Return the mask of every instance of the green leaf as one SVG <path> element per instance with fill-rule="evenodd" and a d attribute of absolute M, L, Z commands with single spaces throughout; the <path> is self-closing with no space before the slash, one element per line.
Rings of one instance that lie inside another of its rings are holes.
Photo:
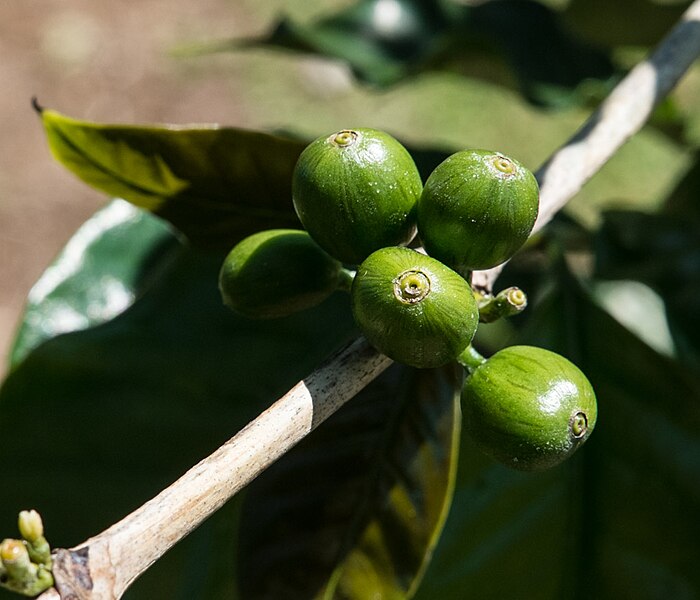
<path fill-rule="evenodd" d="M 700 255 L 700 222 L 694 214 L 696 207 L 689 203 L 684 210 L 681 195 L 675 194 L 677 202 L 672 205 L 672 212 L 653 215 L 630 211 L 611 211 L 604 214 L 605 219 L 596 239 L 597 250 L 596 276 L 605 279 L 630 279 L 640 281 L 655 289 L 664 299 L 669 327 L 681 361 L 700 372 Z"/>
<path fill-rule="evenodd" d="M 592 292 L 597 303 L 607 312 L 638 337 L 660 353 L 677 359 L 676 348 L 669 327 L 664 300 L 661 296 L 649 286 L 639 281 L 624 279 L 609 281 L 595 281 L 592 287 Z"/>
<path fill-rule="evenodd" d="M 483 39 L 504 56 L 506 62 L 513 72 L 525 97 L 535 104 L 559 108 L 579 104 L 589 104 L 602 99 L 611 88 L 615 78 L 615 70 L 606 52 L 582 39 L 571 35 L 558 13 L 537 2 L 528 0 L 501 0 L 497 2 L 480 3 L 468 12 L 465 23 L 466 33 L 477 40 Z"/>
<path fill-rule="evenodd" d="M 44 341 L 60 334 L 87 328 L 108 321 L 125 310 L 148 288 L 178 251 L 180 246 L 165 222 L 120 200 L 116 200 L 106 206 L 81 226 L 55 260 L 47 269 L 30 291 L 22 321 L 11 354 L 11 364 L 17 364 L 33 349 Z"/>
<path fill-rule="evenodd" d="M 561 107 L 597 99 L 609 89 L 614 70 L 606 53 L 571 36 L 561 23 L 557 13 L 532 0 L 504 0 L 465 6 L 438 0 L 425 1 L 407 0 L 362 0 L 329 16 L 308 24 L 298 24 L 289 19 L 282 19 L 268 36 L 254 40 L 234 40 L 227 45 L 234 49 L 261 46 L 272 46 L 329 56 L 346 61 L 360 81 L 379 86 L 389 86 L 425 70 L 452 70 L 509 85 L 516 81 L 527 98 L 534 103 Z M 503 70 L 511 70 L 511 75 L 503 77 Z M 596 88 L 595 81 L 604 82 Z"/>
<path fill-rule="evenodd" d="M 0 468 L 4 488 L 0 525 L 10 535 L 18 508 L 33 506 L 41 508 L 53 545 L 70 546 L 107 526 L 150 497 L 245 424 L 354 332 L 345 296 L 338 295 L 318 309 L 270 323 L 237 318 L 222 306 L 215 283 L 222 256 L 201 253 L 179 244 L 162 222 L 117 200 L 86 222 L 40 281 L 16 345 L 14 370 L 0 391 L 0 454 L 13 457 Z M 342 523 L 329 522 L 346 548 L 327 568 L 325 583 L 342 589 L 360 585 L 357 598 L 367 589 L 357 571 L 358 560 L 370 561 L 377 585 L 402 598 L 417 584 L 441 529 L 450 499 L 456 463 L 454 448 L 460 428 L 453 373 L 398 368 L 375 384 L 269 473 L 285 473 L 304 456 L 304 473 L 312 465 L 321 477 L 335 472 L 335 478 L 322 479 L 326 491 L 336 494 L 330 505 L 325 497 L 307 497 L 312 507 L 317 501 L 346 513 Z M 238 500 L 173 550 L 140 580 L 126 597 L 203 597 L 231 597 L 238 584 L 231 568 L 237 554 Z M 119 305 L 108 300 L 115 289 L 127 290 L 129 301 Z M 77 327 L 60 327 L 65 313 L 83 317 L 69 321 Z M 259 523 L 257 515 L 244 515 L 244 528 Z M 400 530 L 407 547 L 395 547 L 393 535 Z M 306 552 L 317 550 L 325 538 L 317 536 Z M 330 524 L 321 518 L 315 524 L 321 531 Z M 350 490 L 362 506 L 349 501 Z M 335 470 L 340 462 L 352 472 Z M 280 565 L 280 574 L 294 564 Z M 283 491 L 298 495 L 298 487 Z"/>
<path fill-rule="evenodd" d="M 564 14 L 568 23 L 576 34 L 593 43 L 604 47 L 621 46 L 648 46 L 656 44 L 678 20 L 691 0 L 686 0 L 661 2 L 646 0 L 618 0 L 611 2 L 604 0 L 570 0 Z"/>
<path fill-rule="evenodd" d="M 538 305 L 520 342 L 544 346 L 563 353 L 578 364 L 592 381 L 598 397 L 599 412 L 597 428 L 587 443 L 572 459 L 552 471 L 534 475 L 511 472 L 481 456 L 464 438 L 453 506 L 418 598 L 623 598 L 694 598 L 700 585 L 697 567 L 697 538 L 700 533 L 700 406 L 700 380 L 682 366 L 652 350 L 595 305 L 569 274 L 560 273 L 549 296 Z"/>
<path fill-rule="evenodd" d="M 41 116 L 51 151 L 57 160 L 86 183 L 112 196 L 120 197 L 169 221 L 193 243 L 210 248 L 229 248 L 237 239 L 261 229 L 298 225 L 291 200 L 291 175 L 297 159 L 304 147 L 303 143 L 264 133 L 214 126 L 191 128 L 156 126 L 105 125 L 71 119 L 51 110 L 41 110 Z"/>
<path fill-rule="evenodd" d="M 451 501 L 456 467 L 461 415 L 455 370 L 416 370 L 396 365 L 255 481 L 249 488 L 242 514 L 240 556 L 241 591 L 244 598 L 327 599 L 407 598 L 413 595 L 440 534 Z"/>
<path fill-rule="evenodd" d="M 238 40 L 231 43 L 232 48 L 268 45 L 332 56 L 347 61 L 360 80 L 377 85 L 388 85 L 398 81 L 437 52 L 441 45 L 441 39 L 446 31 L 447 22 L 439 3 L 434 1 L 400 0 L 362 0 L 338 12 L 310 24 L 300 24 L 287 19 L 281 20 L 268 37 L 256 40 Z"/>
<path fill-rule="evenodd" d="M 663 213 L 679 217 L 681 219 L 690 219 L 696 223 L 700 221 L 700 154 L 696 151 L 689 169 L 678 183 L 676 187 L 668 198 Z"/>
<path fill-rule="evenodd" d="M 566 341 L 559 335 L 540 339 L 577 361 L 593 384 L 599 399 L 599 422 L 585 454 L 586 468 L 583 480 L 585 537 L 582 541 L 582 556 L 592 582 L 596 582 L 591 591 L 592 596 L 621 597 L 635 586 L 638 598 L 692 598 L 700 588 L 700 574 L 697 570 L 696 540 L 700 532 L 700 434 L 700 405 L 700 377 L 682 365 L 654 351 L 592 303 L 586 293 L 564 273 L 559 293 L 543 308 L 539 331 L 569 328 Z"/>
<path fill-rule="evenodd" d="M 0 390 L 0 478 L 3 487 L 0 508 L 0 535 L 15 535 L 17 511 L 35 506 L 42 513 L 51 544 L 67 548 L 108 527 L 147 500 L 228 439 L 338 347 L 356 335 L 346 294 L 338 293 L 317 308 L 283 319 L 263 323 L 239 318 L 222 306 L 216 281 L 223 254 L 207 254 L 185 246 L 158 254 L 161 235 L 145 241 L 139 220 L 113 223 L 119 234 L 107 227 L 98 235 L 113 240 L 113 263 L 106 265 L 107 282 L 123 273 L 126 288 L 139 278 L 133 266 L 117 265 L 120 255 L 129 264 L 134 258 L 128 246 L 144 244 L 139 255 L 153 261 L 141 273 L 151 279 L 133 304 L 116 317 L 97 326 L 52 337 L 23 355 Z M 236 533 L 236 502 L 171 551 L 138 582 L 125 598 L 198 598 L 202 589 L 229 590 L 234 587 L 232 538 Z M 73 309 L 87 304 L 84 295 L 98 290 L 101 279 L 96 261 L 107 248 L 95 241 L 82 245 L 81 266 L 87 266 L 94 285 L 83 288 L 81 269 L 65 277 L 50 297 Z M 55 319 L 49 310 L 44 319 Z"/>

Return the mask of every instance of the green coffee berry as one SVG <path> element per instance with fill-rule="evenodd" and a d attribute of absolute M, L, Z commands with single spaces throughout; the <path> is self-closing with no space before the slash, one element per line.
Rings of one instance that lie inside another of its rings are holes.
<path fill-rule="evenodd" d="M 454 360 L 472 340 L 478 324 L 478 309 L 470 286 L 462 277 L 438 261 L 408 248 L 392 247 L 378 250 L 372 254 L 359 266 L 351 291 L 352 310 L 359 328 L 374 347 L 396 361 L 419 368 L 440 366 Z"/>
<path fill-rule="evenodd" d="M 462 406 L 465 429 L 485 452 L 506 465 L 523 470 L 540 470 L 555 466 L 575 452 L 589 437 L 596 423 L 597 409 L 595 394 L 585 375 L 571 362 L 554 352 L 530 346 L 513 346 L 501 350 L 473 370 L 466 380 L 462 392 Z"/>
<path fill-rule="evenodd" d="M 465 150 L 451 156 L 438 166 L 428 178 L 417 208 L 418 231 L 427 253 L 463 274 L 468 271 L 493 267 L 507 260 L 524 244 L 531 232 L 538 214 L 539 196 L 538 184 L 533 174 L 518 162 L 499 153 L 482 150 Z"/>
<path fill-rule="evenodd" d="M 386 133 L 366 128 L 343 130 L 312 142 L 301 155 L 294 170 L 292 186 L 294 206 L 301 222 L 317 243 L 335 258 L 350 264 L 358 264 L 372 252 L 382 247 L 407 244 L 415 235 L 415 206 L 422 189 L 422 181 L 412 158 L 402 145 Z"/>
<path fill-rule="evenodd" d="M 219 287 L 224 303 L 239 314 L 253 318 L 274 318 L 286 316 L 321 303 L 338 287 L 343 266 L 321 249 L 305 231 L 280 229 L 262 231 L 245 238 L 234 247 L 224 261 L 219 276 Z"/>

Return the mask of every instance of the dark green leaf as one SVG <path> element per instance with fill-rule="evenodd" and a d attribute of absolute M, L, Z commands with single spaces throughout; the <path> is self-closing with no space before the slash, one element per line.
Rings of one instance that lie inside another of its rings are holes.
<path fill-rule="evenodd" d="M 678 202 L 673 213 L 653 215 L 629 211 L 612 211 L 604 214 L 604 222 L 596 239 L 597 250 L 596 275 L 601 278 L 638 280 L 654 288 L 664 298 L 669 326 L 681 361 L 700 370 L 700 221 L 693 217 L 695 208 L 690 203 L 687 210 L 683 210 L 680 198 Z"/>
<path fill-rule="evenodd" d="M 594 586 L 590 592 L 593 597 L 622 597 L 634 587 L 637 598 L 693 598 L 700 588 L 700 574 L 697 569 L 697 538 L 700 533 L 700 411 L 700 378 L 680 364 L 655 352 L 593 304 L 576 283 L 564 275 L 560 295 L 552 298 L 542 312 L 548 330 L 568 328 L 567 340 L 547 336 L 552 347 L 576 360 L 592 381 L 599 399 L 598 427 L 585 451 L 584 496 L 586 503 L 583 514 L 585 530 L 581 555 Z"/>
<path fill-rule="evenodd" d="M 114 262 L 107 267 L 108 276 L 124 275 L 126 288 L 139 279 L 135 269 L 117 265 L 119 255 L 131 263 L 130 244 L 143 244 L 139 257 L 150 256 L 153 264 L 143 270 L 152 279 L 135 302 L 115 319 L 91 328 L 53 337 L 29 352 L 14 368 L 0 391 L 0 478 L 2 485 L 0 528 L 2 535 L 15 535 L 17 511 L 35 506 L 43 514 L 51 543 L 66 548 L 104 529 L 147 500 L 230 437 L 355 333 L 346 296 L 339 293 L 317 308 L 277 321 L 258 322 L 236 317 L 221 304 L 216 281 L 223 254 L 203 254 L 182 245 L 175 253 L 156 253 L 162 237 L 150 237 L 151 249 L 142 236 L 143 222 L 115 222 L 119 236 L 107 229 L 101 235 L 114 240 Z M 199 598 L 203 588 L 223 594 L 234 586 L 232 539 L 236 509 L 234 504 L 169 553 L 127 594 L 128 598 Z M 98 291 L 99 268 L 90 266 L 95 285 L 81 288 L 79 269 L 73 282 L 67 276 L 51 297 L 69 307 L 86 306 L 83 294 Z M 106 247 L 95 242 L 84 246 L 82 265 L 90 265 Z M 56 315 L 49 311 L 42 317 L 52 320 Z M 120 239 L 123 253 L 115 246 Z"/>
<path fill-rule="evenodd" d="M 124 311 L 136 300 L 168 264 L 168 256 L 178 252 L 179 244 L 165 222 L 118 199 L 98 212 L 77 231 L 64 249 L 33 287 L 29 295 L 21 327 L 16 337 L 11 357 L 11 364 L 17 364 L 34 348 L 44 341 L 59 334 L 87 328 L 107 321 Z"/>
<path fill-rule="evenodd" d="M 598 425 L 587 445 L 565 464 L 552 471 L 535 475 L 509 472 L 483 458 L 464 439 L 453 508 L 418 598 L 620 598 L 694 598 L 700 588 L 697 541 L 700 530 L 700 380 L 689 371 L 649 348 L 593 304 L 572 278 L 562 273 L 553 292 L 538 307 L 521 341 L 554 349 L 574 360 L 591 379 L 599 399 Z"/>
<path fill-rule="evenodd" d="M 605 52 L 571 35 L 557 13 L 537 2 L 526 0 L 500 0 L 495 2 L 485 2 L 471 9 L 467 22 L 467 30 L 474 38 L 486 40 L 493 48 L 502 53 L 519 82 L 525 96 L 534 103 L 547 106 L 561 107 L 573 104 L 581 104 L 602 99 L 612 86 L 614 71 L 612 63 Z"/>
<path fill-rule="evenodd" d="M 376 597 L 397 599 L 410 597 L 418 583 L 440 533 L 452 497 L 461 419 L 457 390 L 458 379 L 454 370 L 417 370 L 396 366 L 354 399 L 250 486 L 242 515 L 240 557 L 241 590 L 244 599 L 281 598 L 290 599 L 335 598 L 363 600 Z"/>
<path fill-rule="evenodd" d="M 688 171 L 679 182 L 670 196 L 664 209 L 664 213 L 678 216 L 680 219 L 691 219 L 696 222 L 700 221 L 700 153 L 696 152 L 693 163 Z"/>
<path fill-rule="evenodd" d="M 566 580 L 572 560 L 572 544 L 576 533 L 570 520 L 572 499 L 567 480 L 574 481 L 574 476 L 565 474 L 571 465 L 547 473 L 529 474 L 514 471 L 493 463 L 482 455 L 467 436 L 463 436 L 460 464 L 453 504 L 435 554 L 416 596 L 419 600 L 475 598 L 493 600 L 505 598 L 561 600 L 573 597 L 570 582 Z"/>
<path fill-rule="evenodd" d="M 604 47 L 621 46 L 650 46 L 656 44 L 678 20 L 690 1 L 618 0 L 611 2 L 607 0 L 570 0 L 564 14 L 567 21 L 578 35 Z"/>
<path fill-rule="evenodd" d="M 598 100 L 609 90 L 614 69 L 606 53 L 571 36 L 555 12 L 532 0 L 502 0 L 465 6 L 433 0 L 420 2 L 415 0 L 363 0 L 335 14 L 310 24 L 297 24 L 288 19 L 281 20 L 271 34 L 263 39 L 231 42 L 233 48 L 267 45 L 331 56 L 346 61 L 361 81 L 377 85 L 390 85 L 423 70 L 450 69 L 508 84 L 514 77 L 528 99 L 535 103 L 550 106 L 562 106 Z M 499 74 L 505 68 L 512 71 L 510 79 Z"/>
<path fill-rule="evenodd" d="M 228 437 L 307 372 L 353 330 L 346 299 L 341 296 L 314 311 L 283 320 L 260 323 L 237 318 L 222 307 L 215 281 L 222 256 L 201 254 L 179 245 L 159 221 L 117 200 L 86 223 L 37 286 L 46 291 L 32 303 L 16 347 L 16 368 L 0 392 L 0 454 L 14 457 L 0 471 L 5 488 L 0 524 L 10 535 L 18 508 L 37 505 L 44 515 L 52 543 L 67 546 L 99 531 L 145 500 Z M 367 589 L 356 569 L 357 559 L 374 560 L 375 584 L 402 596 L 417 583 L 444 521 L 456 465 L 454 446 L 460 423 L 453 381 L 445 372 L 398 369 L 377 384 L 289 457 L 293 466 L 305 452 L 306 461 L 337 476 L 324 481 L 324 490 L 337 496 L 326 506 L 345 513 L 345 522 L 329 521 L 343 547 L 325 571 L 341 589 L 361 585 L 355 597 Z M 237 586 L 234 570 L 237 511 L 235 502 L 165 558 L 129 593 L 128 597 L 199 597 L 230 597 Z M 130 299 L 119 306 L 109 300 L 118 286 Z M 61 326 L 66 313 L 79 317 L 71 328 Z M 395 545 L 393 534 L 401 530 L 406 547 Z M 328 500 L 322 496 L 308 498 L 310 505 Z M 321 517 L 315 525 L 324 530 L 330 524 Z M 335 471 L 336 461 L 353 471 Z M 362 506 L 349 502 L 350 490 Z"/>
<path fill-rule="evenodd" d="M 206 247 L 227 248 L 244 236 L 263 228 L 298 226 L 291 199 L 291 178 L 294 165 L 305 144 L 264 133 L 214 126 L 193 128 L 105 125 L 71 119 L 51 110 L 43 110 L 41 114 L 50 148 L 57 160 L 88 184 L 112 196 L 123 198 L 168 220 L 192 242 Z"/>
<path fill-rule="evenodd" d="M 608 211 L 603 214 L 604 220 L 598 237 L 596 274 L 600 277 L 637 279 L 654 286 L 670 288 L 669 283 L 676 284 L 686 282 L 700 273 L 700 224 L 685 216 L 656 215 L 632 211 Z"/>
<path fill-rule="evenodd" d="M 233 47 L 261 45 L 269 45 L 327 55 L 347 61 L 361 80 L 378 85 L 392 84 L 401 79 L 436 52 L 440 47 L 447 25 L 442 9 L 437 1 L 401 0 L 362 0 L 341 11 L 308 25 L 297 24 L 288 19 L 283 19 L 266 39 L 252 41 L 234 42 Z"/>

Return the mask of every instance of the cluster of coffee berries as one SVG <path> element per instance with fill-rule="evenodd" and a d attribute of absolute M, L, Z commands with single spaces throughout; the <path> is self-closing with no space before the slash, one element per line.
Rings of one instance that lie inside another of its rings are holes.
<path fill-rule="evenodd" d="M 338 289 L 349 290 L 354 321 L 371 344 L 392 359 L 417 368 L 437 367 L 458 360 L 469 370 L 462 394 L 466 424 L 477 442 L 494 457 L 517 468 L 543 468 L 552 466 L 573 452 L 589 435 L 595 423 L 595 396 L 585 376 L 569 361 L 554 353 L 531 347 L 508 347 L 487 360 L 477 359 L 471 343 L 479 323 L 491 320 L 500 300 L 522 309 L 526 299 L 520 290 L 481 306 L 469 284 L 470 271 L 494 267 L 509 259 L 526 241 L 538 215 L 539 193 L 537 180 L 525 166 L 499 152 L 465 149 L 442 162 L 423 183 L 411 156 L 400 143 L 384 132 L 362 128 L 340 131 L 313 141 L 299 157 L 292 179 L 293 204 L 305 230 L 272 230 L 259 232 L 241 241 L 228 255 L 221 270 L 219 284 L 224 302 L 240 314 L 255 318 L 281 317 L 317 305 Z M 418 233 L 424 252 L 407 247 Z"/>

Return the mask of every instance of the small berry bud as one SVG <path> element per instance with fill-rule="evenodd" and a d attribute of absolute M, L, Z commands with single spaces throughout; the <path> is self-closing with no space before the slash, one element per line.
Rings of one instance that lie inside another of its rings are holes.
<path fill-rule="evenodd" d="M 520 313 L 527 307 L 527 295 L 519 288 L 515 287 L 511 287 L 503 290 L 495 296 L 482 296 L 479 302 L 479 315 L 481 323 L 490 323 L 502 318 L 510 317 Z"/>
<path fill-rule="evenodd" d="M 30 542 L 35 542 L 44 536 L 44 532 L 43 523 L 40 515 L 36 510 L 20 511 L 19 515 L 18 524 L 20 533 L 24 539 Z"/>
<path fill-rule="evenodd" d="M 27 547 L 28 542 L 6 538 L 0 545 L 0 586 L 22 595 L 34 597 L 51 587 L 54 582 L 50 568 L 42 564 L 35 564 L 31 558 L 31 547 Z"/>
<path fill-rule="evenodd" d="M 24 543 L 18 540 L 10 539 L 5 539 L 0 546 L 0 558 L 5 566 L 9 568 L 12 565 L 17 564 L 21 564 L 26 561 L 29 562 L 29 556 Z"/>

